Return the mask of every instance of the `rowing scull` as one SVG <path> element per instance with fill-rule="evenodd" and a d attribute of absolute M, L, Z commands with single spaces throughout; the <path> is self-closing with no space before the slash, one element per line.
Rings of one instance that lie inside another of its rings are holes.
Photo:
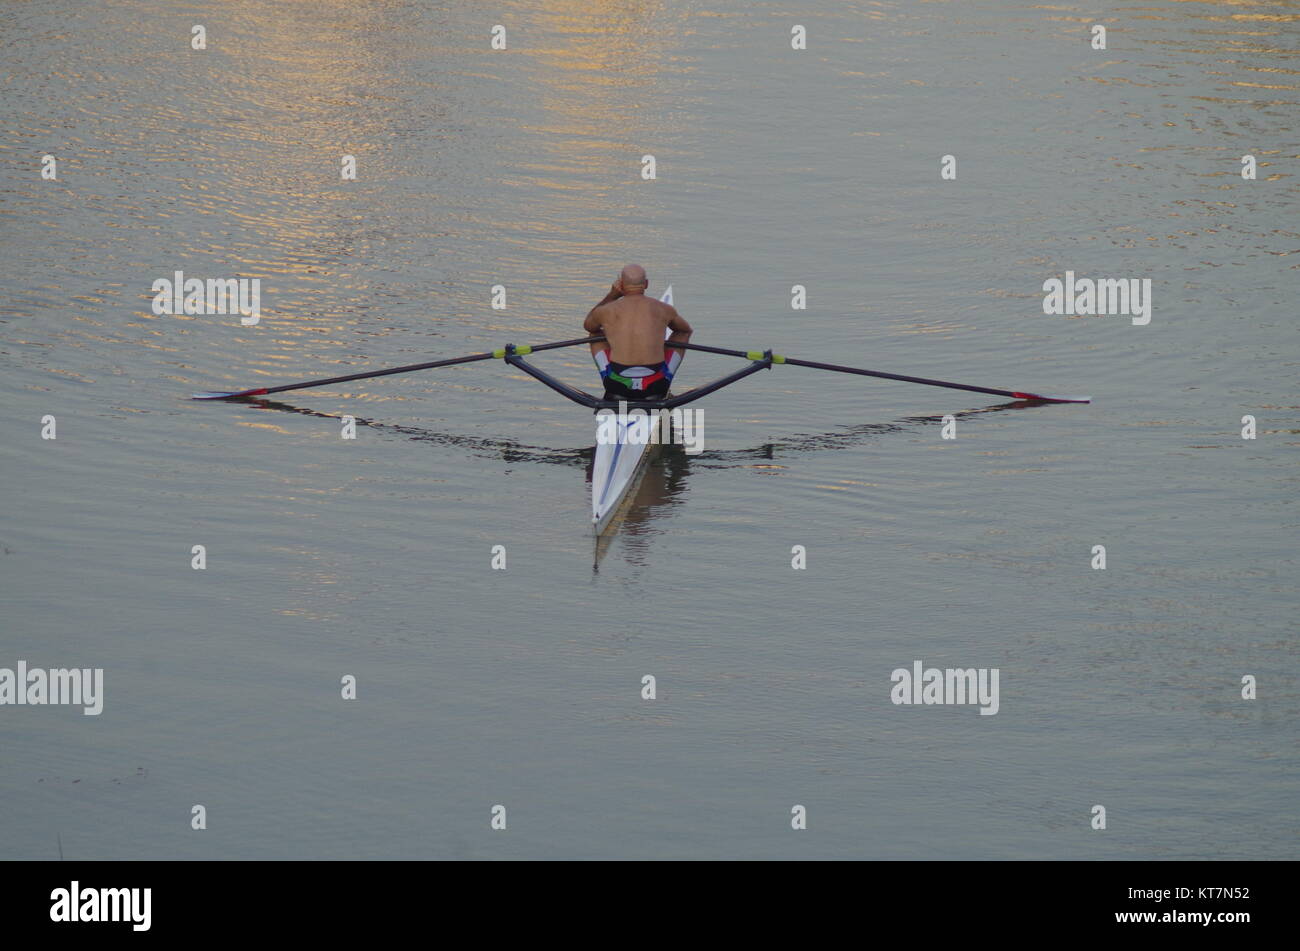
<path fill-rule="evenodd" d="M 512 345 L 478 354 L 288 384 L 230 392 L 195 393 L 191 399 L 214 400 L 255 397 L 307 388 L 499 358 L 528 374 L 575 403 L 597 410 L 667 410 L 690 403 L 756 372 L 782 364 L 994 395 L 1017 400 L 1056 403 L 1090 403 L 1087 396 L 1046 396 L 1030 392 L 992 388 L 785 357 L 770 351 L 742 351 L 688 343 L 672 343 L 673 348 L 744 358 L 750 362 L 744 368 L 676 396 L 668 395 L 659 399 L 622 403 L 597 397 L 570 386 L 523 359 L 531 353 L 593 343 L 605 339 L 599 335 L 525 347 Z M 607 529 L 643 475 L 647 464 L 657 453 L 660 445 L 658 428 L 664 416 L 646 413 L 620 423 L 616 441 L 604 444 L 598 436 L 592 478 L 592 525 L 597 538 Z M 671 285 L 661 300 L 672 304 Z"/>
<path fill-rule="evenodd" d="M 597 439 L 592 476 L 592 522 L 594 535 L 599 536 L 607 529 L 641 480 L 649 463 L 658 455 L 661 445 L 662 415 L 638 413 L 613 422 L 615 440 L 601 439 L 602 423 L 597 420 Z M 672 288 L 669 284 L 660 301 L 672 306 Z M 671 330 L 665 330 L 665 339 L 671 336 Z"/>

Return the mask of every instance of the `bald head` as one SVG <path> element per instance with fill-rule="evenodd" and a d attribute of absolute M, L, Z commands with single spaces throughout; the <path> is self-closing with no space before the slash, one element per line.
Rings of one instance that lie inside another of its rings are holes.
<path fill-rule="evenodd" d="M 622 270 L 620 276 L 620 284 L 625 294 L 643 293 L 648 285 L 647 275 L 643 267 L 636 264 L 628 264 Z"/>

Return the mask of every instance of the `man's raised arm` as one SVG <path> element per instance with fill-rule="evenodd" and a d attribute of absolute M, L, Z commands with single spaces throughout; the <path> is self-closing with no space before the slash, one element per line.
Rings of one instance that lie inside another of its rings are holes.
<path fill-rule="evenodd" d="M 610 287 L 610 292 L 604 296 L 604 300 L 586 312 L 586 320 L 591 321 L 591 315 L 607 304 L 612 304 L 616 300 L 623 296 L 623 288 L 616 280 Z M 585 322 L 582 326 L 586 326 Z"/>
<path fill-rule="evenodd" d="M 624 296 L 620 283 L 616 281 L 604 298 L 594 307 L 589 312 L 584 322 L 584 330 L 591 334 L 599 334 L 601 325 L 601 321 L 597 312 L 600 308 Z"/>

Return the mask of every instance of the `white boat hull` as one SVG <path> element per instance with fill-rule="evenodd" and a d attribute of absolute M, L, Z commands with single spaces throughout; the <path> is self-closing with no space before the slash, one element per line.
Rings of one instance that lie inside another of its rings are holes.
<path fill-rule="evenodd" d="M 616 422 L 615 440 L 604 442 L 597 438 L 592 479 L 592 521 L 594 534 L 600 535 L 607 529 L 641 480 L 647 465 L 657 454 L 660 447 L 659 434 L 660 419 L 646 414 L 634 414 L 624 421 Z M 670 284 L 660 299 L 664 302 L 672 305 L 672 288 Z M 598 418 L 597 431 L 599 435 L 601 423 Z M 666 331 L 665 340 L 672 334 Z"/>
<path fill-rule="evenodd" d="M 597 534 L 604 532 L 643 477 L 645 468 L 658 452 L 659 446 L 657 440 L 658 421 L 647 415 L 636 415 L 624 422 L 616 422 L 618 443 L 597 443 L 595 465 L 593 475 L 593 530 Z"/>

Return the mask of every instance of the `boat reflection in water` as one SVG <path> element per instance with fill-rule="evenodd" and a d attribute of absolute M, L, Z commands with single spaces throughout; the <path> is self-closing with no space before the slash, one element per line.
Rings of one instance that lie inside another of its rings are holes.
<path fill-rule="evenodd" d="M 680 443 L 666 442 L 646 465 L 638 483 L 594 540 L 593 570 L 597 570 L 616 537 L 634 539 L 651 534 L 649 525 L 659 521 L 665 507 L 680 505 L 693 471 L 700 469 L 740 468 L 751 469 L 785 469 L 782 460 L 802 454 L 859 447 L 872 439 L 896 433 L 913 433 L 927 426 L 941 425 L 945 415 L 904 417 L 889 423 L 863 424 L 823 433 L 797 434 L 751 448 L 707 450 L 689 455 Z M 357 426 L 421 443 L 453 448 L 479 458 L 500 460 L 510 466 L 538 464 L 566 466 L 584 470 L 586 483 L 590 488 L 597 451 L 592 447 L 566 449 L 537 446 L 512 441 L 440 432 L 422 428 L 354 417 Z M 292 413 L 339 421 L 342 417 L 279 401 L 252 397 L 240 400 L 259 409 Z M 1033 401 L 1016 401 L 947 414 L 960 419 L 987 413 L 1034 408 Z"/>

